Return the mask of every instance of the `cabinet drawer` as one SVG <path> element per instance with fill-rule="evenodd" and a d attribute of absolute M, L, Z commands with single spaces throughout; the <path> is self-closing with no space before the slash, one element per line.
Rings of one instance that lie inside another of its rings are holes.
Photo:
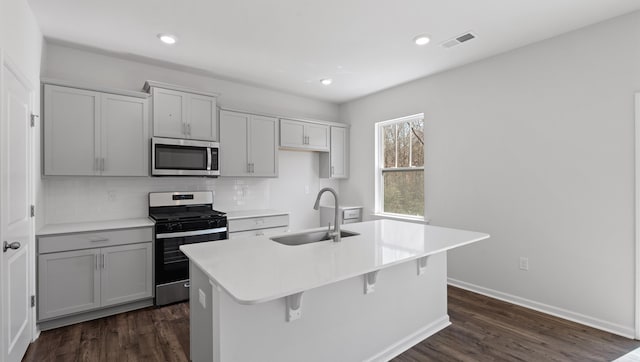
<path fill-rule="evenodd" d="M 360 209 L 345 209 L 343 212 L 343 220 L 352 219 L 359 219 L 360 217 Z"/>
<path fill-rule="evenodd" d="M 153 240 L 153 229 L 150 227 L 133 229 L 87 232 L 38 237 L 38 250 L 39 254 L 82 249 L 94 248 L 142 242 L 149 242 Z"/>
<path fill-rule="evenodd" d="M 268 236 L 280 234 L 284 233 L 288 231 L 288 227 L 280 227 L 264 229 L 249 230 L 247 231 L 233 232 L 229 233 L 229 239 L 234 239 L 247 237 L 262 236 Z"/>
<path fill-rule="evenodd" d="M 275 216 L 271 216 L 248 218 L 230 220 L 228 221 L 229 229 L 230 233 L 249 230 L 262 229 L 272 228 L 285 226 L 289 225 L 289 215 L 277 215 Z"/>

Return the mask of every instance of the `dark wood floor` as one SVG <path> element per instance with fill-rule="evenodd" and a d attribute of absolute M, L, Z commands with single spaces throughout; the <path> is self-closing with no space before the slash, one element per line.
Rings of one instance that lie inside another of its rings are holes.
<path fill-rule="evenodd" d="M 395 362 L 422 361 L 611 361 L 639 347 L 640 342 L 621 337 L 456 288 L 449 287 L 449 313 L 452 325 L 397 357 Z M 148 308 L 45 332 L 29 348 L 23 361 L 189 361 L 189 348 L 188 303 L 183 303 L 161 308 Z"/>

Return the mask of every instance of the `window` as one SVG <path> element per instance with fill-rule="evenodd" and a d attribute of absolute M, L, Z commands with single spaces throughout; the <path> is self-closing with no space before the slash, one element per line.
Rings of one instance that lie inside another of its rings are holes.
<path fill-rule="evenodd" d="M 377 208 L 376 212 L 386 214 L 398 214 L 403 216 L 420 217 L 424 216 L 424 128 L 423 113 L 397 119 L 376 123 L 376 132 L 377 155 L 376 164 L 376 202 Z"/>

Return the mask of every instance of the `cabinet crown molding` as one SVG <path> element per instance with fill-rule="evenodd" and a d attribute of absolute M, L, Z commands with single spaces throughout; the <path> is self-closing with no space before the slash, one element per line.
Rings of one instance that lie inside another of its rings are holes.
<path fill-rule="evenodd" d="M 161 88 L 190 93 L 208 96 L 213 97 L 219 97 L 220 95 L 219 93 L 209 92 L 191 88 L 162 82 L 150 80 L 147 80 L 143 86 L 143 90 L 148 93 L 150 93 L 152 88 Z"/>
<path fill-rule="evenodd" d="M 44 85 L 53 85 L 86 90 L 120 95 L 146 99 L 151 96 L 147 93 L 136 91 L 127 90 L 94 85 L 89 83 L 74 81 L 70 81 L 58 79 L 50 78 L 41 78 L 41 83 Z"/>

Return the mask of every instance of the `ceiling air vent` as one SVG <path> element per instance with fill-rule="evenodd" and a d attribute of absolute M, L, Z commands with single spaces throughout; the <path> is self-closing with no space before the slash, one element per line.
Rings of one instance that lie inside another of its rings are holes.
<path fill-rule="evenodd" d="M 451 48 L 456 46 L 473 39 L 477 36 L 471 32 L 467 32 L 456 37 L 448 40 L 442 43 L 441 44 L 442 47 L 447 48 Z"/>

